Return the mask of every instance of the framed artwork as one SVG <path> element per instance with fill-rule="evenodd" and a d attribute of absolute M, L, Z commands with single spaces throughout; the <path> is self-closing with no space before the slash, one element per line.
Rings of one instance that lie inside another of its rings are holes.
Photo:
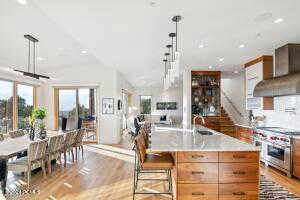
<path fill-rule="evenodd" d="M 177 105 L 176 102 L 167 102 L 166 105 L 166 109 L 169 110 L 176 110 L 177 109 Z"/>
<path fill-rule="evenodd" d="M 157 102 L 156 107 L 157 110 L 165 110 L 166 108 L 166 103 L 162 102 Z"/>
<path fill-rule="evenodd" d="M 103 98 L 102 101 L 102 114 L 114 114 L 114 99 L 112 98 Z"/>

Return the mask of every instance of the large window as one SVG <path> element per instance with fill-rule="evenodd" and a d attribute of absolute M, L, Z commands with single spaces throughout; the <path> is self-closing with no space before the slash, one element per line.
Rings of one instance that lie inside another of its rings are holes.
<path fill-rule="evenodd" d="M 0 80 L 0 133 L 5 133 L 9 131 L 13 130 L 13 82 L 5 81 Z"/>
<path fill-rule="evenodd" d="M 34 108 L 34 87 L 27 85 L 18 84 L 17 86 L 18 106 L 18 128 L 21 129 L 25 129 L 29 127 L 29 119 Z"/>
<path fill-rule="evenodd" d="M 27 85 L 12 81 L 0 80 L 0 133 L 6 133 L 12 130 L 17 129 L 25 129 L 29 127 L 29 119 L 34 108 L 35 104 L 35 87 L 31 85 Z"/>
<path fill-rule="evenodd" d="M 79 126 L 87 129 L 87 133 L 84 139 L 90 141 L 96 141 L 96 126 L 97 122 L 96 115 L 96 89 L 90 88 L 74 88 L 70 89 L 70 88 L 66 89 L 60 88 L 58 91 L 58 123 L 58 129 L 66 130 L 71 129 L 75 129 Z"/>
<path fill-rule="evenodd" d="M 151 96 L 147 96 L 143 95 L 141 96 L 140 97 L 140 110 L 141 114 L 151 114 Z"/>

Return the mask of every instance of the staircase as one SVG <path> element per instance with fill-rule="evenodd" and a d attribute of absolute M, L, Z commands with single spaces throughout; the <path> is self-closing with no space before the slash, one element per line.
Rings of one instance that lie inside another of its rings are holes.
<path fill-rule="evenodd" d="M 224 134 L 228 135 L 232 137 L 235 137 L 235 126 L 233 122 L 230 118 L 227 113 L 223 107 L 221 107 L 221 112 L 220 121 L 219 125 L 220 123 L 220 132 Z"/>

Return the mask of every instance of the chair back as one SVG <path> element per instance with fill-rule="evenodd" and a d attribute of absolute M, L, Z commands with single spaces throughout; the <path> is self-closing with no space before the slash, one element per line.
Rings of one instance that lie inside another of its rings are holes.
<path fill-rule="evenodd" d="M 24 130 L 23 130 L 19 129 L 21 130 L 12 131 L 8 133 L 11 138 L 15 138 L 20 137 L 25 135 L 25 134 Z"/>
<path fill-rule="evenodd" d="M 28 150 L 28 159 L 29 161 L 33 161 L 38 160 L 44 158 L 46 154 L 46 150 L 48 141 L 46 140 L 40 140 L 42 141 L 38 141 L 30 143 Z"/>
<path fill-rule="evenodd" d="M 142 130 L 144 129 L 140 130 L 140 134 L 138 135 L 141 135 L 143 139 L 143 141 L 142 141 L 144 146 L 147 148 L 148 148 L 149 144 L 149 140 L 148 136 L 144 130 Z"/>
<path fill-rule="evenodd" d="M 0 141 L 3 141 L 4 139 L 4 138 L 3 134 L 0 134 Z"/>
<path fill-rule="evenodd" d="M 77 130 L 73 130 L 75 131 L 70 131 L 66 133 L 66 135 L 64 143 L 65 147 L 67 147 L 67 148 L 72 146 L 75 142 L 75 141 L 77 134 Z"/>
<path fill-rule="evenodd" d="M 49 138 L 48 147 L 48 152 L 50 153 L 54 153 L 60 151 L 61 151 L 63 140 L 64 142 L 64 135 L 56 135 L 58 136 L 54 136 Z"/>
<path fill-rule="evenodd" d="M 137 156 L 138 154 L 138 158 L 141 164 L 142 163 L 145 161 L 146 153 L 146 148 L 143 141 L 144 140 L 142 135 L 138 135 L 135 139 L 135 149 Z"/>
<path fill-rule="evenodd" d="M 83 129 L 79 129 L 76 136 L 75 141 L 76 144 L 82 144 L 83 143 L 83 139 L 86 131 L 86 129 L 82 128 Z"/>

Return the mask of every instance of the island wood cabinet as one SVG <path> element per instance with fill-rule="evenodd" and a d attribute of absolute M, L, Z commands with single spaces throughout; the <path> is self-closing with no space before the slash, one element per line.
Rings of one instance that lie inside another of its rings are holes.
<path fill-rule="evenodd" d="M 293 175 L 300 179 L 300 138 L 294 138 L 293 143 Z"/>
<path fill-rule="evenodd" d="M 272 78 L 273 76 L 273 56 L 263 56 L 245 64 L 245 79 L 246 101 L 246 109 L 249 110 L 259 109 L 262 110 L 273 110 L 274 106 L 273 97 L 254 97 L 253 94 L 256 84 L 263 80 Z"/>
<path fill-rule="evenodd" d="M 176 199 L 179 200 L 239 200 L 241 199 L 254 200 L 259 200 L 259 151 L 253 151 L 249 152 L 241 151 L 235 152 L 175 152 L 175 159 L 176 167 L 175 165 L 176 195 Z"/>
<path fill-rule="evenodd" d="M 253 144 L 253 129 L 249 128 L 243 126 L 235 125 L 235 137 L 240 140 L 247 143 L 252 144 Z"/>

